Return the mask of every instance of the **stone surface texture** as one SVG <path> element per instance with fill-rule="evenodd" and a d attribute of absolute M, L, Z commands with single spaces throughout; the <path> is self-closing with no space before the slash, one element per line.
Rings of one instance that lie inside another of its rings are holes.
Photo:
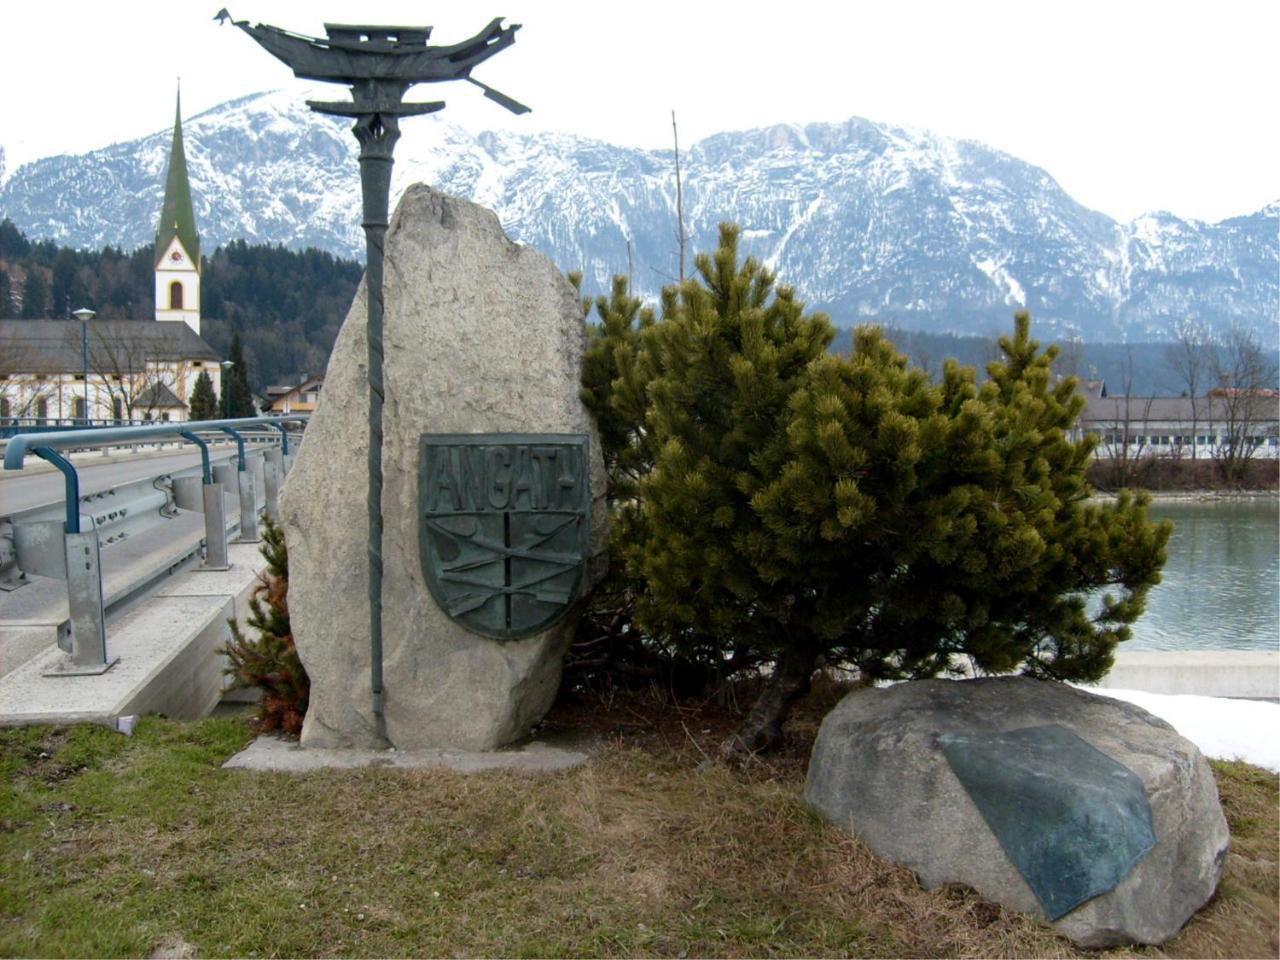
<path fill-rule="evenodd" d="M 1228 850 L 1228 831 L 1210 768 L 1198 749 L 1164 722 L 1135 706 L 1058 684 L 1015 677 L 970 680 L 925 680 L 852 692 L 825 718 L 813 749 L 805 793 L 807 802 L 824 818 L 863 839 L 876 853 L 913 869 L 927 889 L 950 882 L 966 883 L 993 902 L 1044 918 L 1035 897 L 994 836 L 936 744 L 938 735 L 992 733 L 1052 723 L 1059 724 L 1133 771 L 1143 782 L 1151 806 L 1157 844 L 1113 890 L 1085 902 L 1052 925 L 1079 945 L 1099 947 L 1131 942 L 1158 944 L 1174 935 L 1215 891 Z"/>
<path fill-rule="evenodd" d="M 281 495 L 281 512 L 290 559 L 290 614 L 296 645 L 313 684 L 301 742 L 304 747 L 489 750 L 522 738 L 544 714 L 554 698 L 575 619 L 573 614 L 539 635 L 502 643 L 469 633 L 439 610 L 424 581 L 419 555 L 418 443 L 422 433 L 589 433 L 593 560 L 583 581 L 583 593 L 601 574 L 606 530 L 604 470 L 593 420 L 579 399 L 581 358 L 586 339 L 581 307 L 573 288 L 542 254 L 507 240 L 493 212 L 418 185 L 405 190 L 388 230 L 384 275 L 385 341 L 383 606 L 384 724 L 377 723 L 371 700 L 367 544 L 368 389 L 366 383 L 366 303 L 363 283 L 335 343 L 320 404 Z"/>

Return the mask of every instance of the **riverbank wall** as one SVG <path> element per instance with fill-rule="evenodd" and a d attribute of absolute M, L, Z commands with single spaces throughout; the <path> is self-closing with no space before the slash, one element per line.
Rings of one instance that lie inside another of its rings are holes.
<path fill-rule="evenodd" d="M 1116 651 L 1113 669 L 1096 685 L 1102 688 L 1134 690 L 1163 694 L 1178 694 L 1280 701 L 1280 649 L 1256 651 L 1170 651 L 1148 650 Z"/>

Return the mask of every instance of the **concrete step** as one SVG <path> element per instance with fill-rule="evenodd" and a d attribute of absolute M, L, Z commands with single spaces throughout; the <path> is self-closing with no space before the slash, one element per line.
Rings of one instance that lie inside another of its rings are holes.
<path fill-rule="evenodd" d="M 108 652 L 121 660 L 103 675 L 83 677 L 49 676 L 44 675 L 68 656 L 56 647 L 47 648 L 0 679 L 0 726 L 91 722 L 114 726 L 120 716 L 156 713 L 189 720 L 207 715 L 221 698 L 226 685 L 223 670 L 226 658 L 214 652 L 231 638 L 227 618 L 244 618 L 258 572 L 265 566 L 256 544 L 236 544 L 229 547 L 230 570 L 218 572 L 185 571 L 132 606 L 109 627 Z"/>

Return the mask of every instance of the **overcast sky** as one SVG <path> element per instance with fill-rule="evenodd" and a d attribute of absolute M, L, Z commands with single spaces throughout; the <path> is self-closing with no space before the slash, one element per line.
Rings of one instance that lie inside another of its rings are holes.
<path fill-rule="evenodd" d="M 41 156 L 88 150 L 162 129 L 171 122 L 175 80 L 182 77 L 184 115 L 190 116 L 239 95 L 297 84 L 290 72 L 238 31 L 211 20 L 223 1 L 235 17 L 322 35 L 324 21 L 436 25 L 432 40 L 446 44 L 471 36 L 496 14 L 523 25 L 515 45 L 476 69 L 475 76 L 535 108 L 523 118 L 510 117 L 467 84 L 418 89 L 418 98 L 448 100 L 447 117 L 477 130 L 500 125 L 529 130 L 566 130 L 623 144 L 670 148 L 670 110 L 677 110 L 682 147 L 713 133 L 783 122 L 839 121 L 856 116 L 976 139 L 1043 167 L 1079 202 L 1123 220 L 1153 209 L 1211 221 L 1251 212 L 1280 197 L 1280 125 L 1277 121 L 1279 2 L 1095 0 L 991 2 L 859 2 L 664 0 L 625 4 L 610 0 L 495 0 L 487 5 L 386 0 L 82 0 L 0 0 L 0 139 L 10 167 Z"/>

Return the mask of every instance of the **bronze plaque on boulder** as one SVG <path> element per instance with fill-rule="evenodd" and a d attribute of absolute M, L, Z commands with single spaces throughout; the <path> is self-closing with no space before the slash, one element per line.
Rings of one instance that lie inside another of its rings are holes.
<path fill-rule="evenodd" d="M 499 640 L 517 639 L 542 632 L 566 614 L 579 591 L 589 551 L 589 518 L 591 502 L 588 475 L 588 438 L 586 434 L 422 434 L 419 444 L 420 556 L 424 577 L 433 596 L 449 617 L 475 633 Z"/>

